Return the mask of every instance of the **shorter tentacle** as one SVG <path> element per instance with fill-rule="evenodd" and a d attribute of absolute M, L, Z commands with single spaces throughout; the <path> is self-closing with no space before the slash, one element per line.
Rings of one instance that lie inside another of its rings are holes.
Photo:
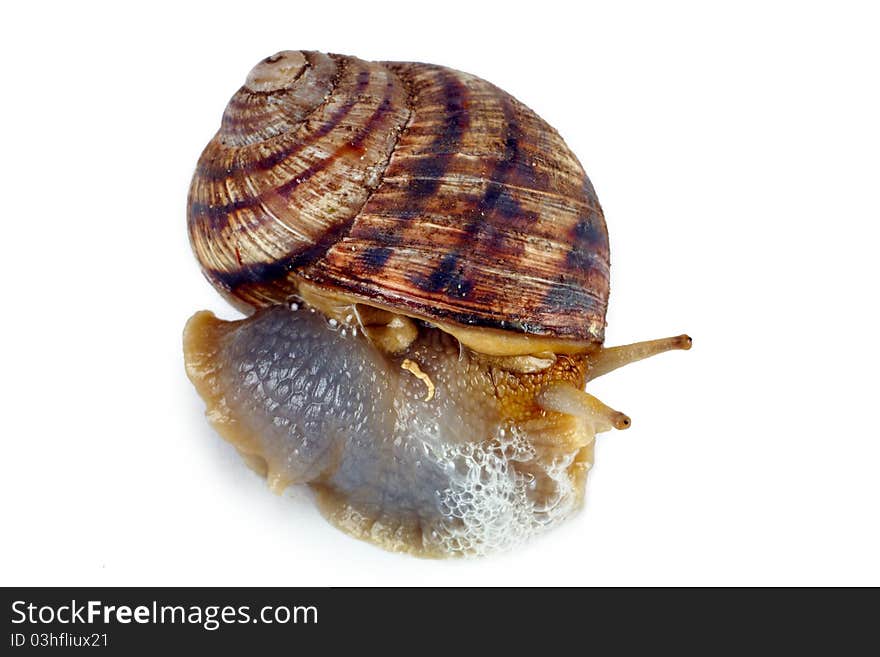
<path fill-rule="evenodd" d="M 590 424 L 595 434 L 607 431 L 613 428 L 621 430 L 628 428 L 631 424 L 630 418 L 626 415 L 609 407 L 595 397 L 567 383 L 555 382 L 545 387 L 536 398 L 537 403 L 544 409 L 582 418 Z"/>

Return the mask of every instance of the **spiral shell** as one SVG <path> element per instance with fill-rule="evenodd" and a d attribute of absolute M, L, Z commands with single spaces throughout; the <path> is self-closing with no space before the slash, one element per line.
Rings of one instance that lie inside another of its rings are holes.
<path fill-rule="evenodd" d="M 218 132 L 202 153 L 190 190 L 188 219 L 191 243 L 208 279 L 228 297 L 247 307 L 266 307 L 292 298 L 304 282 L 343 297 L 425 320 L 595 343 L 603 341 L 609 277 L 608 239 L 603 214 L 588 177 L 556 131 L 516 99 L 481 78 L 443 67 L 416 63 L 369 63 L 353 57 L 287 50 L 261 61 L 228 104 Z"/>

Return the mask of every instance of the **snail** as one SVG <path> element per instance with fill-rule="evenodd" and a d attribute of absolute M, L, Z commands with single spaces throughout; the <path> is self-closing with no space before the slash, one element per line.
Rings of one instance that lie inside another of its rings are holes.
<path fill-rule="evenodd" d="M 352 56 L 284 50 L 257 63 L 227 106 L 219 130 L 201 154 L 188 196 L 188 227 L 192 248 L 208 281 L 247 318 L 223 322 L 206 310 L 193 315 L 184 330 L 185 371 L 206 403 L 209 421 L 276 490 L 307 483 L 324 517 L 348 533 L 392 550 L 428 557 L 477 555 L 511 547 L 568 517 L 582 505 L 596 433 L 629 427 L 630 419 L 585 391 L 586 382 L 634 361 L 692 344 L 686 335 L 609 348 L 603 346 L 609 279 L 609 246 L 603 213 L 588 176 L 556 131 L 512 96 L 478 77 L 444 67 L 418 63 L 366 62 Z"/>

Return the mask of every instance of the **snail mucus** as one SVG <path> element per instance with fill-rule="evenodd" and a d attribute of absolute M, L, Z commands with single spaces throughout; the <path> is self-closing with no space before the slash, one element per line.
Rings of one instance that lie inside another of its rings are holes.
<path fill-rule="evenodd" d="M 596 433 L 629 427 L 629 418 L 585 392 L 586 382 L 624 365 L 667 350 L 690 348 L 690 337 L 680 336 L 610 348 L 603 346 L 609 279 L 609 248 L 604 216 L 589 178 L 556 131 L 517 100 L 481 78 L 439 66 L 397 62 L 378 63 L 320 52 L 282 51 L 258 63 L 227 105 L 219 131 L 201 154 L 188 197 L 188 227 L 193 250 L 210 283 L 247 318 L 223 322 L 204 310 L 188 321 L 184 336 L 186 371 L 207 405 L 210 422 L 278 492 L 293 484 L 308 484 L 323 515 L 346 532 L 391 550 L 436 557 L 482 554 L 511 546 L 567 517 L 581 506 Z"/>

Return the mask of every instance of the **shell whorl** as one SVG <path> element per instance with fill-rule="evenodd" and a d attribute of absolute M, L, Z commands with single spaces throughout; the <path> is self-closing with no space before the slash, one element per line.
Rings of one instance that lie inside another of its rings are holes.
<path fill-rule="evenodd" d="M 361 301 L 395 308 L 404 314 L 457 324 L 602 342 L 608 293 L 609 256 L 605 220 L 590 181 L 559 135 L 533 112 L 500 89 L 477 77 L 442 67 L 415 63 L 371 63 L 345 56 L 286 51 L 261 61 L 229 102 L 220 129 L 201 156 L 190 190 L 188 221 L 193 248 L 208 279 L 225 295 L 249 307 L 267 306 L 290 299 L 302 280 Z"/>

